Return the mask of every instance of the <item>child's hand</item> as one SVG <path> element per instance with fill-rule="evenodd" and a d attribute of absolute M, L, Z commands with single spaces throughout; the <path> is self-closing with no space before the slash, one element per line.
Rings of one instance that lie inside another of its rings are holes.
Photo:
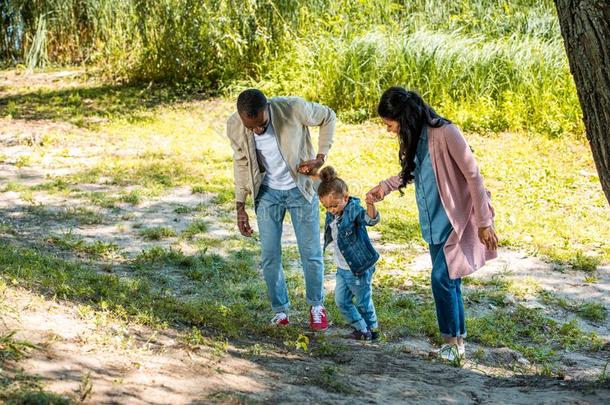
<path fill-rule="evenodd" d="M 374 198 L 368 194 L 367 195 L 365 199 L 367 207 L 367 213 L 370 218 L 377 218 L 378 214 L 377 210 L 374 204 Z"/>
<path fill-rule="evenodd" d="M 368 204 L 369 202 L 374 203 L 375 203 L 383 200 L 385 196 L 385 192 L 382 187 L 381 185 L 378 185 L 373 188 L 366 194 L 366 198 L 365 200 Z"/>

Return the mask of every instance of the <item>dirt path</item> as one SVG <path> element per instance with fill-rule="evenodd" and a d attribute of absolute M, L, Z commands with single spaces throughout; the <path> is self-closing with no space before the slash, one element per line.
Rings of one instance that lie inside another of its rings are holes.
<path fill-rule="evenodd" d="M 248 349 L 254 342 L 231 344 L 226 352 L 219 354 L 205 346 L 193 347 L 184 343 L 179 332 L 170 329 L 159 333 L 125 324 L 112 319 L 90 319 L 75 304 L 44 299 L 29 292 L 15 289 L 6 298 L 19 315 L 7 319 L 5 327 L 19 330 L 19 336 L 37 344 L 41 347 L 19 365 L 27 374 L 40 376 L 49 391 L 79 398 L 82 394 L 90 404 L 184 404 L 207 403 L 414 403 L 602 403 L 610 401 L 610 390 L 580 383 L 530 376 L 490 377 L 481 369 L 475 371 L 469 363 L 462 369 L 434 362 L 412 350 L 417 346 L 425 352 L 426 342 L 408 341 L 390 344 L 350 343 L 348 349 L 338 358 L 323 359 L 267 348 L 257 354 Z M 330 332 L 330 339 L 337 339 L 338 331 Z"/>

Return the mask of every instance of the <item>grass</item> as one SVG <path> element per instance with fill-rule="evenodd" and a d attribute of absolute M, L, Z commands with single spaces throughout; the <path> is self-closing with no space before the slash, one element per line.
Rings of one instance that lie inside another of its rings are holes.
<path fill-rule="evenodd" d="M 580 270 L 588 272 L 594 272 L 600 264 L 601 262 L 600 258 L 596 256 L 589 256 L 585 255 L 579 250 L 573 258 L 571 262 L 572 267 L 577 270 Z"/>
<path fill-rule="evenodd" d="M 22 155 L 18 157 L 15 162 L 15 166 L 18 168 L 22 168 L 28 166 L 30 166 L 32 163 L 32 157 L 27 155 Z"/>
<path fill-rule="evenodd" d="M 158 241 L 164 239 L 174 237 L 177 235 L 175 231 L 168 227 L 154 227 L 150 228 L 147 228 L 140 230 L 139 235 L 145 239 L 150 240 Z"/>
<path fill-rule="evenodd" d="M 579 301 L 571 300 L 548 291 L 541 291 L 540 296 L 543 302 L 555 305 L 561 308 L 575 313 L 584 319 L 594 322 L 602 322 L 606 320 L 608 315 L 606 309 L 602 303 L 591 300 L 585 301 Z"/>
<path fill-rule="evenodd" d="M 196 220 L 191 223 L 181 234 L 182 237 L 187 238 L 192 238 L 197 235 L 202 234 L 208 231 L 209 227 L 208 223 L 202 220 Z"/>
<path fill-rule="evenodd" d="M 73 191 L 71 195 L 83 197 L 95 205 L 103 208 L 112 209 L 120 208 L 120 203 L 126 203 L 135 206 L 139 205 L 146 197 L 152 197 L 156 196 L 160 193 L 159 189 L 153 187 L 143 190 L 137 189 L 126 192 L 116 193 L 96 191 L 92 192 L 83 192 Z"/>
<path fill-rule="evenodd" d="M 237 10 L 229 0 L 219 0 L 211 9 L 208 4 L 168 0 L 156 2 L 145 11 L 134 2 L 126 1 L 118 5 L 108 0 L 75 4 L 75 0 L 60 0 L 50 5 L 33 4 L 27 9 L 9 7 L 6 21 L 23 27 L 21 41 L 10 41 L 8 32 L 0 29 L 0 36 L 6 36 L 7 52 L 33 68 L 51 61 L 61 64 L 86 61 L 117 81 L 179 83 L 179 87 L 191 93 L 232 94 L 245 87 L 255 85 L 271 93 L 301 94 L 325 103 L 339 111 L 344 120 L 361 121 L 374 115 L 374 104 L 385 88 L 398 82 L 418 90 L 464 128 L 479 131 L 527 130 L 554 136 L 584 132 L 578 100 L 562 42 L 554 4 L 550 1 L 502 2 L 487 0 L 397 2 L 393 0 L 376 0 L 355 3 L 349 0 L 308 2 L 301 0 L 246 3 Z M 25 108 L 20 98 L 8 98 L 0 115 L 15 118 L 31 115 L 61 114 L 72 109 L 112 110 L 111 117 L 131 105 L 115 102 L 99 105 L 95 92 L 80 89 L 65 96 L 51 97 L 35 109 Z M 87 114 L 74 114 L 71 121 L 80 127 L 92 124 Z M 103 89 L 111 102 L 114 88 Z M 83 10 L 78 15 L 66 11 L 75 7 Z M 109 118 L 100 111 L 97 115 L 102 119 Z M 145 107 L 141 101 L 135 99 L 135 105 Z"/>
<path fill-rule="evenodd" d="M 179 236 L 171 249 L 155 246 L 127 259 L 123 275 L 105 274 L 90 267 L 86 260 L 65 260 L 33 245 L 28 248 L 0 242 L 0 280 L 58 298 L 72 300 L 93 311 L 157 328 L 169 325 L 187 331 L 183 342 L 190 350 L 205 346 L 220 358 L 227 350 L 227 341 L 249 337 L 327 360 L 337 359 L 346 349 L 322 339 L 303 339 L 300 326 L 278 330 L 267 326 L 270 305 L 258 270 L 259 248 L 256 241 L 209 235 L 211 221 L 191 218 L 216 213 L 233 226 L 232 154 L 223 125 L 234 106 L 234 94 L 248 86 L 261 87 L 268 95 L 297 94 L 333 106 L 341 117 L 329 161 L 358 197 L 382 179 L 398 172 L 396 139 L 385 134 L 378 121 L 365 121 L 374 115 L 375 104 L 385 87 L 398 83 L 420 91 L 439 112 L 463 127 L 469 144 L 473 147 L 496 211 L 496 225 L 502 245 L 584 272 L 588 282 L 596 282 L 595 268 L 610 262 L 610 216 L 584 135 L 579 103 L 569 72 L 552 0 L 497 3 L 490 0 L 398 2 L 304 1 L 249 2 L 239 8 L 220 0 L 213 11 L 204 3 L 162 0 L 143 12 L 134 3 L 101 0 L 80 5 L 90 11 L 79 16 L 65 11 L 73 9 L 73 0 L 57 0 L 61 6 L 47 17 L 47 47 L 31 21 L 25 21 L 23 50 L 39 50 L 28 55 L 32 66 L 54 61 L 102 61 L 105 74 L 119 80 L 111 84 L 95 79 L 59 89 L 34 82 L 22 86 L 9 82 L 0 97 L 0 116 L 9 122 L 62 122 L 67 128 L 28 146 L 36 149 L 13 160 L 18 169 L 38 166 L 46 151 L 92 142 L 102 150 L 98 160 L 67 176 L 57 176 L 36 187 L 9 181 L 2 190 L 18 192 L 30 204 L 24 215 L 39 220 L 39 227 L 60 222 L 63 226 L 95 226 L 115 220 L 106 210 L 121 214 L 124 219 L 135 219 L 128 206 L 150 202 L 176 187 L 188 187 L 194 195 L 211 194 L 214 213 L 207 212 L 207 204 L 177 206 L 174 212 L 189 224 L 181 233 L 163 226 L 140 229 L 138 235 L 152 242 Z M 607 310 L 595 300 L 573 301 L 549 293 L 532 281 L 514 282 L 501 277 L 479 283 L 469 279 L 464 296 L 472 312 L 467 320 L 470 339 L 490 347 L 507 346 L 522 353 L 539 367 L 542 374 L 559 374 L 555 366 L 560 353 L 567 350 L 594 351 L 602 346 L 596 334 L 585 333 L 576 321 L 556 321 L 540 310 L 530 310 L 520 304 L 533 296 L 590 322 L 605 322 Z M 377 205 L 383 221 L 373 229 L 381 233 L 381 243 L 400 247 L 384 254 L 375 274 L 375 301 L 385 340 L 421 335 L 440 343 L 428 276 L 413 272 L 410 260 L 424 251 L 412 186 Z M 0 380 L 0 403 L 62 403 L 68 400 L 43 391 L 42 385 L 26 376 Z M 108 262 L 119 252 L 117 244 L 85 241 L 70 234 L 40 239 L 62 248 Z M 306 317 L 303 279 L 295 249 L 285 249 L 284 264 L 296 319 Z M 352 394 L 349 377 L 338 365 L 322 365 L 312 383 L 330 392 Z M 57 209 L 36 204 L 38 192 L 84 199 L 102 209 L 81 206 Z M 28 349 L 5 333 L 5 355 L 16 356 Z M 325 299 L 331 317 L 340 326 L 347 326 L 334 306 L 332 293 Z M 116 191 L 80 192 L 76 186 L 88 182 Z M 0 231 L 19 238 L 21 228 L 2 223 Z M 90 389 L 85 378 L 78 389 L 85 398 Z M 205 100 L 210 94 L 224 94 L 228 98 Z M 238 394 L 215 399 L 242 401 Z M 103 25 L 112 9 L 113 24 Z"/>
<path fill-rule="evenodd" d="M 326 365 L 317 373 L 310 378 L 311 383 L 325 390 L 325 391 L 342 394 L 354 394 L 355 390 L 345 381 L 349 378 L 342 374 L 338 366 Z"/>
<path fill-rule="evenodd" d="M 190 332 L 184 337 L 184 341 L 191 349 L 195 349 L 199 347 L 204 346 L 210 348 L 215 356 L 221 357 L 225 355 L 228 349 L 228 342 L 225 340 L 213 339 L 202 335 L 201 331 L 197 327 L 193 327 Z"/>
<path fill-rule="evenodd" d="M 0 364 L 4 364 L 7 360 L 19 360 L 26 356 L 27 352 L 32 349 L 37 348 L 37 346 L 29 342 L 15 339 L 15 331 L 10 331 L 4 333 L 0 335 Z"/>
<path fill-rule="evenodd" d="M 57 405 L 69 405 L 74 403 L 70 398 L 50 392 L 44 391 L 41 384 L 35 380 L 35 378 L 26 375 L 16 382 L 3 384 L 0 381 L 0 400 L 3 400 L 8 405 L 42 404 Z"/>
<path fill-rule="evenodd" d="M 3 270 L 3 277 L 7 277 L 22 287 L 36 290 L 65 299 L 74 300 L 119 314 L 134 322 L 156 327 L 165 324 L 198 326 L 208 333 L 236 339 L 244 328 L 255 334 L 263 336 L 289 336 L 294 330 L 276 330 L 260 320 L 260 310 L 266 299 L 263 294 L 258 294 L 253 302 L 251 294 L 245 299 L 237 292 L 247 284 L 258 284 L 258 291 L 265 291 L 254 267 L 251 251 L 236 251 L 226 259 L 216 256 L 202 255 L 192 262 L 186 260 L 183 254 L 157 251 L 144 255 L 134 262 L 134 266 L 142 265 L 151 268 L 177 264 L 187 268 L 199 268 L 206 276 L 199 282 L 200 294 L 188 301 L 179 300 L 164 287 L 156 285 L 153 277 L 147 278 L 145 272 L 139 272 L 139 277 L 124 279 L 112 274 L 99 273 L 83 264 L 60 259 L 31 249 L 21 249 L 5 244 L 0 244 L 0 266 Z"/>
<path fill-rule="evenodd" d="M 90 243 L 76 236 L 70 232 L 62 236 L 52 236 L 47 239 L 47 242 L 62 249 L 69 250 L 79 253 L 83 253 L 98 258 L 103 258 L 108 259 L 120 254 L 120 247 L 116 244 L 111 242 L 95 241 Z"/>
<path fill-rule="evenodd" d="M 467 319 L 467 328 L 469 332 L 469 338 L 484 345 L 494 347 L 507 347 L 517 350 L 525 355 L 530 360 L 542 364 L 551 362 L 559 350 L 599 350 L 603 343 L 595 334 L 583 332 L 574 321 L 560 323 L 544 316 L 540 309 L 532 309 L 518 305 L 514 308 L 499 308 L 486 315 L 476 318 Z"/>
<path fill-rule="evenodd" d="M 190 189 L 195 199 L 203 192 L 215 195 L 210 202 L 176 204 L 174 212 L 186 229 L 182 233 L 165 226 L 139 228 L 134 232 L 154 244 L 135 257 L 126 257 L 123 276 L 94 271 L 85 260 L 66 261 L 36 249 L 2 245 L 0 252 L 2 275 L 18 285 L 115 313 L 131 321 L 153 326 L 171 325 L 191 332 L 187 346 L 239 338 L 246 333 L 278 345 L 299 340 L 300 326 L 279 330 L 267 327 L 270 310 L 258 264 L 259 242 L 237 236 L 217 236 L 209 232 L 212 225 L 235 230 L 232 202 L 232 153 L 224 132 L 224 119 L 232 111 L 233 101 L 221 100 L 198 101 L 161 88 L 116 87 L 111 90 L 82 88 L 63 91 L 44 89 L 29 91 L 14 105 L 26 118 L 27 107 L 52 120 L 94 122 L 69 136 L 67 143 L 93 139 L 104 152 L 89 167 L 31 188 L 17 181 L 6 185 L 4 190 L 30 194 L 47 193 L 84 199 L 100 209 L 81 206 L 60 210 L 33 204 L 25 215 L 70 226 L 109 224 L 117 218 L 134 221 L 138 211 L 119 203 L 155 207 L 157 197 L 173 191 L 177 187 Z M 593 277 L 592 266 L 610 262 L 610 253 L 605 249 L 610 219 L 586 143 L 576 138 L 561 137 L 554 139 L 517 134 L 467 133 L 493 197 L 501 243 L 586 272 L 586 277 Z M 410 261 L 427 250 L 420 234 L 413 189 L 409 186 L 402 197 L 396 192 L 377 205 L 383 221 L 374 228 L 388 249 L 379 261 L 374 281 L 375 301 L 385 340 L 391 341 L 409 336 L 423 336 L 439 342 L 434 306 L 427 274 L 412 271 Z M 489 311 L 473 311 L 468 325 L 470 337 L 487 346 L 511 346 L 539 365 L 551 364 L 562 350 L 597 350 L 598 338 L 582 331 L 576 323 L 554 321 L 543 313 L 522 310 L 519 303 L 541 293 L 543 289 L 530 280 L 515 283 L 500 277 L 482 283 L 470 278 L 465 282 L 467 307 L 482 308 L 496 307 Z M 396 139 L 386 134 L 376 120 L 357 125 L 339 122 L 330 162 L 347 182 L 352 193 L 361 197 L 379 180 L 398 172 Z M 296 248 L 285 248 L 283 261 L 296 318 L 305 318 L 304 286 Z M 47 237 L 41 239 L 60 247 L 107 261 L 118 252 L 116 245 L 88 242 L 68 235 Z M 584 319 L 600 323 L 606 315 L 598 303 L 567 303 L 568 310 Z M 310 340 L 306 353 L 322 358 L 339 358 L 343 350 L 330 342 Z M 333 304 L 332 292 L 325 300 L 330 316 L 337 325 L 347 326 Z M 84 192 L 77 188 L 82 183 L 91 183 L 112 191 Z M 93 100 L 89 103 L 72 103 L 74 91 Z M 60 143 L 37 146 L 42 152 L 68 145 Z M 57 111 L 45 110 L 47 101 L 66 107 Z M 173 237 L 171 249 L 153 243 Z M 334 270 L 327 257 L 326 273 Z M 115 150 L 130 151 L 117 157 Z"/>
<path fill-rule="evenodd" d="M 610 251 L 604 248 L 606 240 L 610 239 L 609 230 L 601 224 L 610 219 L 588 146 L 584 141 L 572 138 L 551 139 L 520 134 L 468 134 L 467 139 L 474 149 L 496 210 L 496 224 L 502 245 L 520 249 L 575 268 L 590 271 L 596 266 L 610 261 Z M 229 103 L 194 103 L 178 95 L 177 100 L 187 100 L 174 109 L 165 107 L 172 99 L 172 91 L 154 87 L 143 92 L 136 103 L 137 87 L 115 88 L 108 95 L 100 91 L 99 98 L 110 97 L 94 109 L 89 104 L 76 107 L 67 115 L 57 115 L 56 119 L 68 119 L 73 115 L 108 115 L 107 121 L 99 127 L 103 141 L 126 146 L 135 138 L 144 144 L 158 142 L 159 136 L 168 141 L 163 155 L 150 151 L 127 157 L 105 156 L 91 168 L 54 183 L 60 189 L 65 189 L 66 184 L 91 183 L 101 182 L 119 186 L 141 186 L 119 198 L 135 205 L 150 195 L 158 195 L 169 188 L 188 184 L 194 192 L 206 191 L 217 194 L 213 202 L 221 206 L 230 205 L 232 200 L 232 173 L 231 152 L 223 133 L 223 121 L 232 109 Z M 338 128 L 331 161 L 348 183 L 353 193 L 361 196 L 378 181 L 398 171 L 395 139 L 385 135 L 375 122 L 359 126 L 342 124 Z M 396 192 L 379 205 L 385 218 L 376 229 L 381 230 L 383 241 L 422 245 L 412 189 L 408 188 L 401 199 Z M 115 198 L 98 194 L 91 197 L 101 207 L 115 207 Z M 48 92 L 40 91 L 36 99 L 26 98 L 30 110 L 35 110 Z M 124 109 L 114 115 L 112 102 Z M 52 97 L 62 100 L 72 93 L 67 92 Z M 152 111 L 140 109 L 140 105 L 153 104 Z M 16 182 L 5 186 L 7 190 L 19 188 Z M 539 222 L 540 212 L 544 212 L 545 221 Z M 137 118 L 140 113 L 146 116 L 144 120 Z M 183 133 L 193 134 L 189 136 L 175 136 Z M 363 149 L 363 142 L 372 147 Z M 132 110 L 125 107 L 133 103 Z"/>
<path fill-rule="evenodd" d="M 141 191 L 137 190 L 133 190 L 129 192 L 122 195 L 119 199 L 120 201 L 128 203 L 134 205 L 138 205 L 141 201 L 142 203 L 143 197 Z"/>
<path fill-rule="evenodd" d="M 182 206 L 184 205 L 179 206 L 174 209 L 174 213 L 179 214 L 188 214 L 194 212 L 201 212 L 206 210 L 207 208 L 205 204 L 201 203 L 199 203 L 194 207 Z"/>
<path fill-rule="evenodd" d="M 51 181 L 34 186 L 30 187 L 32 191 L 44 191 L 58 193 L 70 190 L 70 184 L 66 182 L 64 178 L 56 178 Z"/>
<path fill-rule="evenodd" d="M 104 222 L 104 216 L 101 212 L 84 207 L 69 207 L 56 210 L 54 209 L 48 209 L 32 200 L 32 205 L 28 206 L 27 210 L 32 215 L 36 216 L 42 220 L 74 223 L 82 225 L 98 225 Z"/>

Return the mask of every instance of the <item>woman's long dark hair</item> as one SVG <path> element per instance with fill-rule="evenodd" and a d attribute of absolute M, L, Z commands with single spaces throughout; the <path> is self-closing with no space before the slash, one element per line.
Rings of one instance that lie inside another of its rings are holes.
<path fill-rule="evenodd" d="M 438 114 L 415 92 L 409 91 L 401 87 L 391 87 L 382 94 L 377 110 L 380 117 L 398 122 L 400 127 L 399 132 L 399 139 L 400 145 L 399 154 L 399 158 L 401 166 L 402 188 L 413 181 L 413 177 L 412 173 L 415 169 L 415 156 L 417 147 L 423 127 L 426 125 L 436 128 L 452 123 Z"/>

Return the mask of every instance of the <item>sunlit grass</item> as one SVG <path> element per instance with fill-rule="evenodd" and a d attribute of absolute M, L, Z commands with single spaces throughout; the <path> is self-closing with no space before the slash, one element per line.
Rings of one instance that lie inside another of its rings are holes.
<path fill-rule="evenodd" d="M 549 138 L 518 133 L 486 134 L 465 133 L 467 140 L 474 149 L 496 212 L 495 222 L 502 244 L 585 270 L 590 270 L 600 263 L 607 263 L 610 259 L 610 249 L 606 243 L 610 238 L 610 230 L 604 225 L 610 222 L 610 215 L 586 141 L 576 137 Z M 52 191 L 66 190 L 68 184 L 103 182 L 123 187 L 137 184 L 140 188 L 117 197 L 92 194 L 92 199 L 100 206 L 111 207 L 120 201 L 138 205 L 144 197 L 157 195 L 165 188 L 187 185 L 194 191 L 216 193 L 215 203 L 223 204 L 232 202 L 232 155 L 223 124 L 233 108 L 230 101 L 209 101 L 180 104 L 176 107 L 158 107 L 154 117 L 144 121 L 134 121 L 118 116 L 101 125 L 94 133 L 102 143 L 111 142 L 118 147 L 143 147 L 148 151 L 126 156 L 102 155 L 98 165 L 64 179 L 56 179 L 44 187 Z M 352 193 L 363 198 L 366 191 L 383 179 L 398 172 L 396 139 L 374 121 L 360 125 L 339 124 L 328 162 L 335 167 L 348 184 Z M 381 231 L 384 242 L 424 245 L 419 233 L 413 187 L 406 187 L 404 197 L 395 192 L 379 205 L 383 220 L 375 229 Z M 25 191 L 25 187 L 18 183 L 8 183 L 4 191 Z M 120 91 L 114 97 L 121 97 Z"/>

